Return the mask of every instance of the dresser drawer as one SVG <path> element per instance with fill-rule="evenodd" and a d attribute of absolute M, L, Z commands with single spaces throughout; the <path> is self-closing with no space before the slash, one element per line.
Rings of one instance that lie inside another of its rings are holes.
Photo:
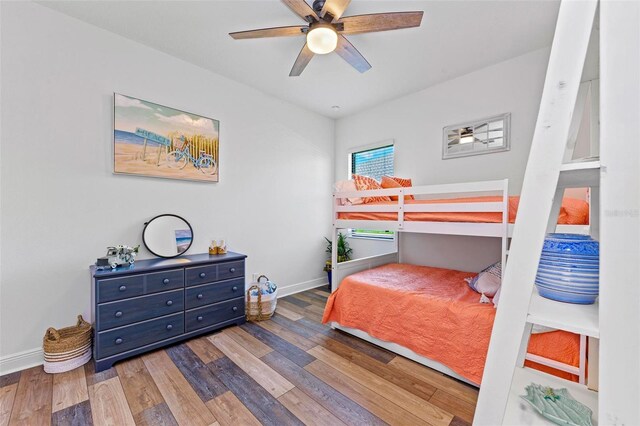
<path fill-rule="evenodd" d="M 180 289 L 167 292 L 165 292 L 118 301 L 111 302 L 98 305 L 97 315 L 100 331 L 170 314 L 184 310 L 184 290 Z"/>
<path fill-rule="evenodd" d="M 181 312 L 175 314 L 130 325 L 98 333 L 97 340 L 97 358 L 103 358 L 143 346 L 152 343 L 174 337 L 184 333 L 184 314 Z"/>
<path fill-rule="evenodd" d="M 186 285 L 190 286 L 208 283 L 212 282 L 217 280 L 217 275 L 218 265 L 208 265 L 205 266 L 186 268 Z"/>
<path fill-rule="evenodd" d="M 210 326 L 231 319 L 245 316 L 245 310 L 244 297 L 238 298 L 191 310 L 185 313 L 186 332 L 190 332 L 201 328 Z"/>
<path fill-rule="evenodd" d="M 133 275 L 119 278 L 103 279 L 97 281 L 97 302 L 102 303 L 162 291 L 184 287 L 184 271 L 181 269 L 145 274 Z"/>
<path fill-rule="evenodd" d="M 244 265 L 244 261 L 237 261 L 235 262 L 229 262 L 218 264 L 218 271 L 217 280 L 224 280 L 239 277 L 245 277 Z"/>
<path fill-rule="evenodd" d="M 146 294 L 175 289 L 184 287 L 184 269 L 179 269 L 177 270 L 171 270 L 152 273 L 146 275 L 146 285 L 145 292 Z"/>
<path fill-rule="evenodd" d="M 144 294 L 144 275 L 134 275 L 126 277 L 100 280 L 97 283 L 97 299 L 98 303 L 106 302 L 131 297 L 139 296 Z"/>
<path fill-rule="evenodd" d="M 244 296 L 244 278 L 237 279 L 212 283 L 204 285 L 186 288 L 186 309 L 190 309 L 230 299 Z"/>

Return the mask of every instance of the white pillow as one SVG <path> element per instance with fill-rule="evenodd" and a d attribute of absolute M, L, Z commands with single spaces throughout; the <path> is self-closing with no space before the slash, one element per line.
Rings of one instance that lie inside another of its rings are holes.
<path fill-rule="evenodd" d="M 469 285 L 469 287 L 475 291 L 488 297 L 494 297 L 500 288 L 501 280 L 501 261 L 491 265 L 482 271 L 475 277 L 466 279 Z"/>
<path fill-rule="evenodd" d="M 351 180 L 342 180 L 335 183 L 334 188 L 336 192 L 346 192 L 357 191 L 355 181 Z M 363 202 L 362 198 L 358 197 L 351 197 L 346 199 L 342 198 L 338 199 L 340 205 L 346 205 L 350 204 L 353 205 L 362 204 Z"/>

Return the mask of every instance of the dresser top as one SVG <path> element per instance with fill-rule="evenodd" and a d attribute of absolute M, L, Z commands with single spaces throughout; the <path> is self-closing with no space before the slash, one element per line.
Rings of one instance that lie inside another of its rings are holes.
<path fill-rule="evenodd" d="M 193 266 L 245 259 L 247 256 L 239 253 L 229 252 L 227 254 L 221 255 L 210 255 L 207 253 L 181 256 L 169 259 L 161 258 L 138 260 L 132 265 L 126 267 L 122 266 L 114 269 L 97 270 L 94 264 L 90 266 L 92 276 L 99 278 L 108 278 L 126 274 L 147 272 L 180 267 Z"/>

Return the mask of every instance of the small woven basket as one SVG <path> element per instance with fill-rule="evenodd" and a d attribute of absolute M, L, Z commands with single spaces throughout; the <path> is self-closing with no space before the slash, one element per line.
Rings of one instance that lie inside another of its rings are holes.
<path fill-rule="evenodd" d="M 261 290 L 259 285 L 253 285 L 247 290 L 246 305 L 246 319 L 249 321 L 262 321 L 271 318 L 276 309 L 277 299 L 277 288 L 273 294 L 262 295 Z M 253 290 L 258 291 L 256 296 L 250 295 Z M 269 279 L 263 275 L 258 278 L 258 284 L 260 283 L 260 279 L 262 278 Z"/>
<path fill-rule="evenodd" d="M 84 364 L 90 360 L 91 352 L 92 326 L 79 315 L 76 326 L 66 327 L 58 330 L 54 328 L 48 328 L 43 339 L 44 367 L 45 372 L 50 373 L 60 373 L 74 369 Z"/>

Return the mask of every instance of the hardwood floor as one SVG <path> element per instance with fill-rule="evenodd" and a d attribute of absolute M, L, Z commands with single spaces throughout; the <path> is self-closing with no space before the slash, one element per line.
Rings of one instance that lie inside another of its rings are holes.
<path fill-rule="evenodd" d="M 232 328 L 121 362 L 112 369 L 96 374 L 92 363 L 63 374 L 49 375 L 37 367 L 0 377 L 0 425 L 215 425 L 374 425 L 395 424 L 443 426 L 447 425 L 464 426 L 472 422 L 477 396 L 476 389 L 376 346 L 321 324 L 320 317 L 329 293 L 321 288 L 279 299 L 277 312 L 271 320 Z"/>

